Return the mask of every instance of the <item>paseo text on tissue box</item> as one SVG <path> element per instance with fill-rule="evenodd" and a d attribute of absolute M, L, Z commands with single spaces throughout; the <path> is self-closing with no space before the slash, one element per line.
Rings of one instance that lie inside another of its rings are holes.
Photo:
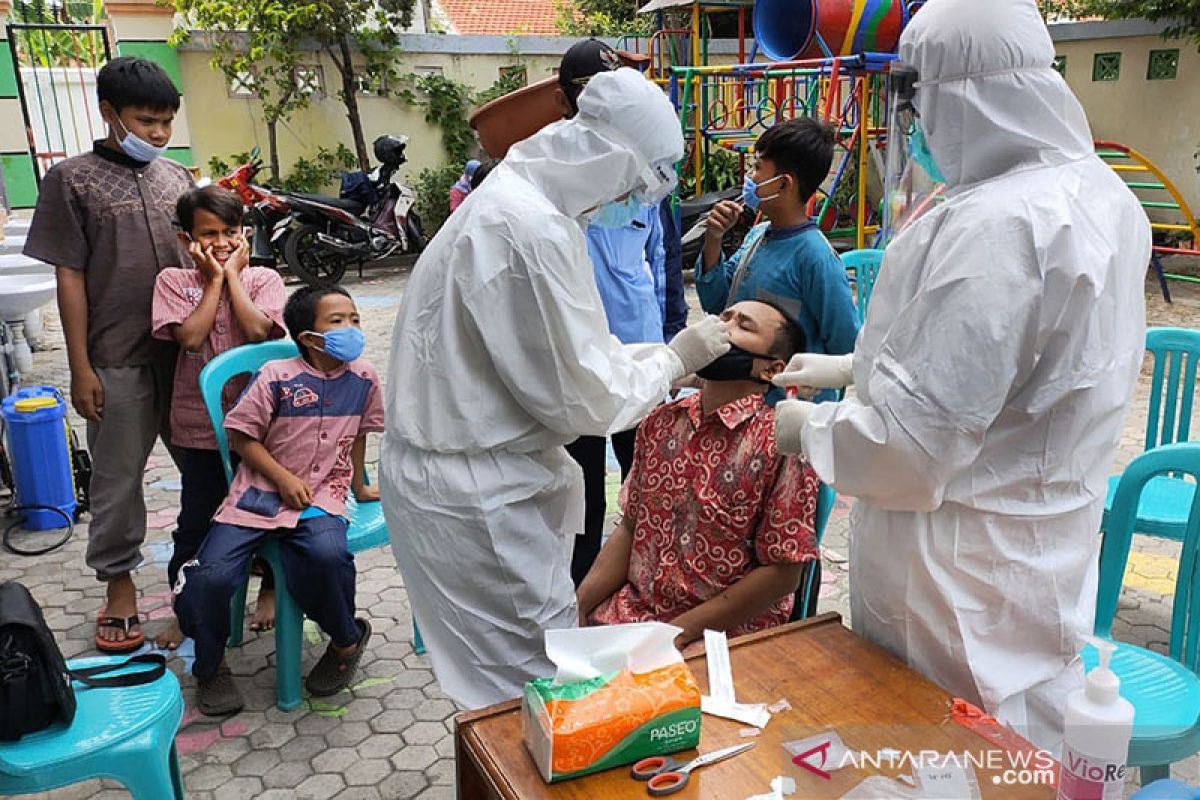
<path fill-rule="evenodd" d="M 538 679 L 527 683 L 523 698 L 522 718 L 525 743 L 545 781 L 552 783 L 631 763 L 651 755 L 667 754 L 698 747 L 701 721 L 700 691 L 688 667 L 671 644 L 677 629 L 658 623 L 547 632 L 547 653 L 560 667 L 558 677 Z M 551 646 L 552 634 L 571 634 L 555 644 L 572 650 L 582 661 L 564 668 L 561 647 Z M 580 677 L 582 663 L 611 668 L 591 677 Z M 634 648 L 638 657 L 618 658 L 621 648 Z M 589 647 L 586 633 L 601 636 Z M 669 652 L 653 640 L 665 639 Z M 564 675 L 579 679 L 563 681 Z"/>

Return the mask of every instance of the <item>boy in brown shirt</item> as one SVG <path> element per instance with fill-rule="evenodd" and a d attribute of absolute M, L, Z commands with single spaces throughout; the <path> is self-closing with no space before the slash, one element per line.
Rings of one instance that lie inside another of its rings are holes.
<path fill-rule="evenodd" d="M 26 255 L 56 265 L 58 296 L 71 373 L 71 400 L 77 412 L 87 420 L 88 445 L 93 457 L 92 500 L 86 561 L 107 586 L 107 604 L 99 616 L 95 645 L 104 652 L 128 652 L 143 644 L 132 572 L 140 563 L 146 528 L 142 475 L 157 436 L 169 443 L 168 416 L 176 346 L 151 336 L 151 300 L 157 272 L 187 261 L 173 226 L 175 202 L 194 182 L 182 165 L 161 157 L 170 138 L 174 116 L 179 107 L 179 92 L 163 69 L 145 58 L 119 57 L 107 63 L 97 75 L 97 92 L 101 113 L 110 130 L 106 139 L 95 142 L 93 151 L 65 160 L 50 169 L 39 184 L 39 199 L 24 249 Z"/>

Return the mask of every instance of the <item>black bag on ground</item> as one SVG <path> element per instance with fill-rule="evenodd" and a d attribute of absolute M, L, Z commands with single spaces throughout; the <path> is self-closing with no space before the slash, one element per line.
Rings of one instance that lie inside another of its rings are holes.
<path fill-rule="evenodd" d="M 41 609 L 25 587 L 17 582 L 0 583 L 0 740 L 13 741 L 28 733 L 44 729 L 59 720 L 70 723 L 74 716 L 76 705 L 64 659 L 44 619 Z"/>
<path fill-rule="evenodd" d="M 76 701 L 71 680 L 99 688 L 116 688 L 146 684 L 158 679 L 165 673 L 165 661 L 162 656 L 151 654 L 140 655 L 118 662 L 68 671 L 64 659 L 36 601 L 22 584 L 10 581 L 0 584 L 0 741 L 15 741 L 25 734 L 42 730 L 59 721 L 69 724 L 75 717 Z M 132 673 L 107 677 L 97 677 L 120 669 L 129 664 L 147 664 L 152 668 Z"/>

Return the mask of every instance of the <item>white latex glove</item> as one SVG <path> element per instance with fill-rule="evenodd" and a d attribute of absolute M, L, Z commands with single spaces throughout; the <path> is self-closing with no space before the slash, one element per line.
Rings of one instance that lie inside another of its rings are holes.
<path fill-rule="evenodd" d="M 786 399 L 779 401 L 775 406 L 775 434 L 777 451 L 783 455 L 803 455 L 802 440 L 802 433 L 817 405 L 808 401 Z"/>
<path fill-rule="evenodd" d="M 724 323 L 717 316 L 709 315 L 699 322 L 686 328 L 675 336 L 668 346 L 675 354 L 681 363 L 683 369 L 672 377 L 673 381 L 688 375 L 706 366 L 730 349 L 729 335 Z"/>
<path fill-rule="evenodd" d="M 801 353 L 793 356 L 785 369 L 773 378 L 773 384 L 782 387 L 806 387 L 812 389 L 840 389 L 853 384 L 853 354 L 833 356 L 821 354 Z"/>

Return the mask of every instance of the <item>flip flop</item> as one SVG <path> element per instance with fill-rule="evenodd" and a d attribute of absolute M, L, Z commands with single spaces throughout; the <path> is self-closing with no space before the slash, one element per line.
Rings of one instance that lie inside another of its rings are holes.
<path fill-rule="evenodd" d="M 102 611 L 97 620 L 97 629 L 104 627 L 122 630 L 127 638 L 120 641 L 111 641 L 103 639 L 98 630 L 95 639 L 96 648 L 103 653 L 116 654 L 124 654 L 139 649 L 145 642 L 144 634 L 140 630 L 135 633 L 130 630 L 134 626 L 140 626 L 140 619 L 137 614 L 124 618 L 104 616 Z"/>

